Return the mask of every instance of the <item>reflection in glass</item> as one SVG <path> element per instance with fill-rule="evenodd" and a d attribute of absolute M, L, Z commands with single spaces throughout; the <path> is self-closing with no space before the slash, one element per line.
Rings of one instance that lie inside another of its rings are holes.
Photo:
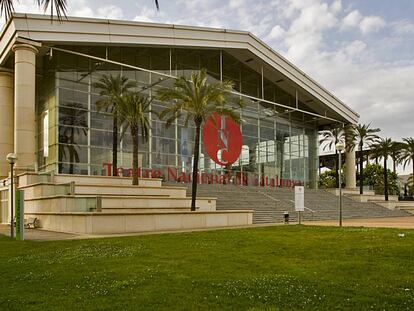
<path fill-rule="evenodd" d="M 77 103 L 66 104 L 71 109 L 65 108 L 59 108 L 64 111 L 59 117 L 60 123 L 64 125 L 72 125 L 70 126 L 59 126 L 59 162 L 69 162 L 69 173 L 74 174 L 74 163 L 80 163 L 80 158 L 79 154 L 80 150 L 79 143 L 84 144 L 86 143 L 85 139 L 87 135 L 88 131 L 87 127 L 88 125 L 86 120 L 87 116 L 87 111 L 83 110 L 81 104 Z M 58 171 L 62 172 L 62 165 Z"/>
<path fill-rule="evenodd" d="M 230 167 L 222 167 L 212 161 L 201 145 L 200 170 L 204 172 L 223 174 L 227 171 L 235 176 L 248 175 L 251 180 L 257 180 L 261 177 L 266 176 L 282 179 L 298 179 L 305 182 L 311 187 L 316 187 L 318 164 L 317 128 L 311 117 L 302 113 L 287 112 L 285 108 L 260 100 L 260 98 L 291 107 L 297 106 L 294 91 L 281 88 L 284 84 L 266 75 L 262 77 L 260 67 L 253 68 L 253 62 L 248 63 L 233 51 L 215 49 L 144 47 L 102 47 L 75 47 L 65 46 L 64 48 L 96 56 L 155 71 L 154 73 L 65 53 L 56 53 L 52 59 L 44 57 L 45 69 L 50 81 L 37 85 L 48 86 L 47 90 L 40 90 L 43 97 L 38 102 L 38 119 L 44 109 L 49 109 L 51 118 L 50 128 L 51 138 L 56 140 L 50 143 L 49 157 L 45 160 L 41 155 L 43 148 L 42 141 L 38 139 L 38 164 L 44 169 L 48 164 L 52 170 L 56 164 L 60 172 L 99 175 L 108 174 L 104 164 L 113 162 L 112 147 L 113 115 L 110 111 L 98 113 L 96 103 L 101 97 L 94 85 L 103 74 L 124 75 L 136 83 L 135 91 L 140 91 L 143 95 L 153 96 L 160 87 L 172 87 L 174 79 L 163 76 L 162 73 L 177 76 L 184 74 L 189 76 L 192 72 L 207 68 L 209 82 L 221 80 L 234 80 L 234 90 L 258 98 L 254 100 L 241 96 L 245 106 L 241 111 L 243 142 L 242 150 L 238 160 Z M 158 119 L 156 113 L 162 111 L 168 104 L 153 100 L 150 116 L 152 128 L 150 142 L 140 145 L 140 165 L 148 169 L 159 168 L 163 170 L 172 167 L 180 172 L 191 171 L 194 142 L 194 129 L 184 127 L 184 118 L 179 118 L 175 124 L 166 130 L 165 123 Z M 128 133 L 117 144 L 118 151 L 116 155 L 120 166 L 127 170 L 132 160 L 132 139 Z M 301 101 L 300 95 L 298 101 L 299 108 L 310 110 Z M 39 138 L 43 134 L 40 129 Z"/>

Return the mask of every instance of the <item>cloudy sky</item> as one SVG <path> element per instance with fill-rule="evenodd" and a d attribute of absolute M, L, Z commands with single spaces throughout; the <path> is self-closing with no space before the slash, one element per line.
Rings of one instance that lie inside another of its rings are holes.
<path fill-rule="evenodd" d="M 152 0 L 69 0 L 69 15 L 172 23 L 188 25 L 197 25 L 246 30 L 255 34 L 327 88 L 360 114 L 362 123 L 372 122 L 373 126 L 382 128 L 382 135 L 400 139 L 401 137 L 414 136 L 413 118 L 414 114 L 414 0 L 408 0 L 228 0 L 159 0 L 161 9 L 158 13 Z M 26 12 L 38 12 L 33 0 L 21 0 L 16 6 L 17 11 Z"/>

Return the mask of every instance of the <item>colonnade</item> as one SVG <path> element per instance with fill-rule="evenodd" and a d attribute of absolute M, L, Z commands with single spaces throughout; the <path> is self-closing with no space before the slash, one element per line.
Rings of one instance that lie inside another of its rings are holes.
<path fill-rule="evenodd" d="M 14 71 L 4 68 L 0 68 L 0 179 L 8 176 L 9 170 L 9 166 L 6 160 L 7 154 L 13 152 L 17 155 L 18 159 L 15 167 L 17 172 L 30 171 L 35 170 L 36 164 L 36 128 L 35 117 L 36 119 L 35 105 L 36 55 L 38 51 L 36 47 L 30 44 L 18 43 L 13 46 L 14 58 Z"/>

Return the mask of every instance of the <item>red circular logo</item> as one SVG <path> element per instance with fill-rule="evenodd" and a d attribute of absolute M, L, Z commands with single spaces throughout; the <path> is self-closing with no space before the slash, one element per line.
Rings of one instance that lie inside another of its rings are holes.
<path fill-rule="evenodd" d="M 230 117 L 220 115 L 215 113 L 208 118 L 204 126 L 203 133 L 203 138 L 204 148 L 209 156 L 214 162 L 222 166 L 232 165 L 238 158 L 241 152 L 243 140 L 239 125 L 233 121 Z"/>

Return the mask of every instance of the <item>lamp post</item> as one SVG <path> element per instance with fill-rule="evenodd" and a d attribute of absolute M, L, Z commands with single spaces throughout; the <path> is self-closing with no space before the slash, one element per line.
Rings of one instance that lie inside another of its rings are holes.
<path fill-rule="evenodd" d="M 343 143 L 337 143 L 335 146 L 337 151 L 339 152 L 339 164 L 338 162 L 339 168 L 339 175 L 338 173 L 339 179 L 339 226 L 342 227 L 342 176 L 341 172 L 342 162 L 342 152 L 345 148 L 345 147 Z"/>
<path fill-rule="evenodd" d="M 10 202 L 10 215 L 11 219 L 10 222 L 11 226 L 10 233 L 10 237 L 13 238 L 14 236 L 14 164 L 15 164 L 17 160 L 17 156 L 13 153 L 9 153 L 6 157 L 7 162 L 10 164 L 11 185 Z"/>

